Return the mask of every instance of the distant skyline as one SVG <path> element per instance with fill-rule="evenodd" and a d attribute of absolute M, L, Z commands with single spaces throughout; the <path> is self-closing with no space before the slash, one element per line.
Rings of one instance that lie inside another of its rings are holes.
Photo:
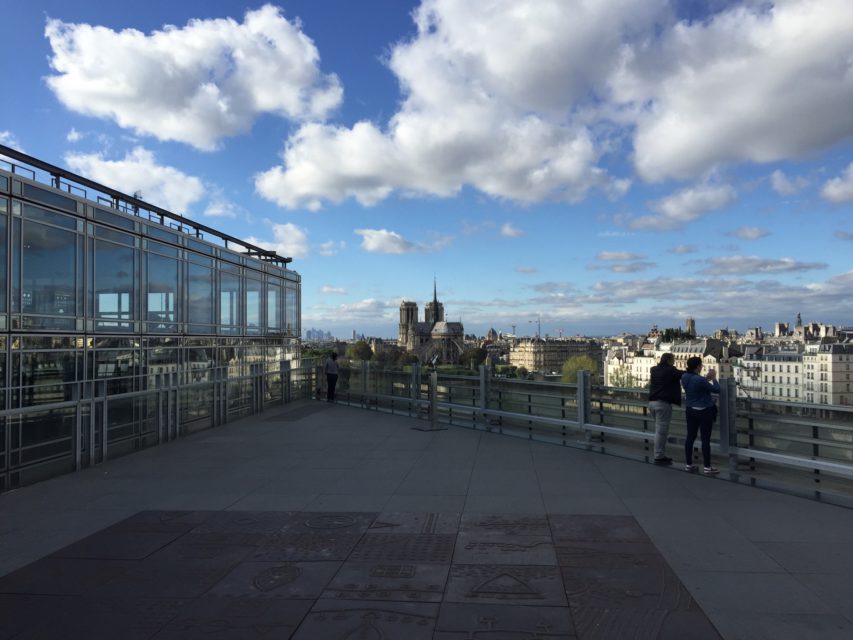
<path fill-rule="evenodd" d="M 395 337 L 400 300 L 429 301 L 435 276 L 448 319 L 463 321 L 467 333 L 497 331 L 535 334 L 537 315 L 545 335 L 606 335 L 683 325 L 692 315 L 700 333 L 794 321 L 853 325 L 853 10 L 849 0 L 670 0 L 528 0 L 375 0 L 369 3 L 299 0 L 270 4 L 209 0 L 102 3 L 91 0 L 43 0 L 6 6 L 0 32 L 7 98 L 0 105 L 0 142 L 230 233 L 292 257 L 303 278 L 303 328 Z"/>

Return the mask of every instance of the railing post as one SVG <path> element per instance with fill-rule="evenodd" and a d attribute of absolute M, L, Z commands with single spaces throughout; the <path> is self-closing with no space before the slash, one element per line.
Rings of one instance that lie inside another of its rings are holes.
<path fill-rule="evenodd" d="M 737 395 L 736 382 L 734 378 L 725 378 L 720 381 L 720 398 L 719 402 L 720 426 L 720 452 L 728 457 L 730 473 L 737 473 L 736 457 L 730 453 L 732 447 L 737 445 L 737 408 L 736 403 Z"/>
<path fill-rule="evenodd" d="M 590 422 L 591 410 L 591 381 L 590 372 L 581 370 L 577 374 L 577 417 L 578 427 L 584 431 L 587 440 L 590 439 L 590 433 L 585 426 Z"/>
<path fill-rule="evenodd" d="M 291 402 L 291 362 L 285 360 L 280 362 L 281 403 L 284 404 Z"/>
<path fill-rule="evenodd" d="M 488 409 L 488 395 L 489 391 L 488 386 L 489 379 L 488 378 L 488 372 L 485 364 L 481 364 L 479 367 L 479 394 L 480 392 L 479 405 L 480 409 L 484 412 Z"/>
<path fill-rule="evenodd" d="M 74 441 L 74 465 L 75 471 L 80 471 L 82 462 L 82 419 L 81 390 L 82 382 L 71 383 L 72 399 L 76 401 L 75 414 Z M 11 448 L 9 439 L 10 431 L 10 426 L 7 421 L 5 432 L 7 437 L 5 451 L 9 452 Z M 10 466 L 7 459 L 6 468 Z M 4 489 L 9 488 L 4 485 Z"/>
<path fill-rule="evenodd" d="M 430 377 L 429 413 L 430 417 L 431 428 L 435 429 L 437 422 L 437 392 L 438 374 L 435 370 L 431 372 Z"/>

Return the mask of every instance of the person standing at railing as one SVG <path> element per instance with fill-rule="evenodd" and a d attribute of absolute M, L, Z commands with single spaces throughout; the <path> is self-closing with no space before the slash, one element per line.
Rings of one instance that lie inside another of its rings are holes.
<path fill-rule="evenodd" d="M 655 422 L 654 463 L 660 465 L 672 465 L 672 458 L 666 456 L 666 446 L 673 409 L 673 405 L 681 405 L 681 378 L 684 372 L 674 367 L 674 355 L 670 353 L 664 353 L 656 366 L 652 367 L 650 373 L 649 402 L 648 409 Z"/>
<path fill-rule="evenodd" d="M 327 380 L 327 402 L 334 402 L 335 398 L 335 389 L 338 378 L 337 352 L 332 352 L 325 364 L 325 372 Z"/>
<path fill-rule="evenodd" d="M 710 440 L 713 424 L 717 416 L 717 408 L 711 393 L 720 393 L 720 386 L 716 378 L 716 370 L 710 369 L 705 377 L 700 375 L 703 366 L 701 358 L 693 356 L 687 360 L 687 372 L 683 374 L 681 382 L 686 394 L 686 409 L 687 437 L 685 443 L 685 471 L 692 472 L 697 470 L 693 462 L 693 446 L 698 432 L 700 436 L 704 468 L 702 472 L 706 475 L 715 475 L 719 473 L 718 469 L 711 465 Z"/>

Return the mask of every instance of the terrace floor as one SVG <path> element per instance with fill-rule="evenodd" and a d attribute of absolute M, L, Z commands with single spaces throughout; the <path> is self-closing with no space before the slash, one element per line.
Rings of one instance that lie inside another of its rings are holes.
<path fill-rule="evenodd" d="M 518 638 L 853 638 L 853 510 L 594 453 L 460 428 L 424 433 L 422 421 L 324 403 L 301 402 L 0 496 L 0 638 L 396 638 L 489 639 Z"/>

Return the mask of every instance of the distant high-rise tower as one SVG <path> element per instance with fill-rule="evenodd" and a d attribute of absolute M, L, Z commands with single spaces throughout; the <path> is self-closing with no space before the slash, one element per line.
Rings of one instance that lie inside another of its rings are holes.
<path fill-rule="evenodd" d="M 686 332 L 689 337 L 696 337 L 696 332 L 695 319 L 689 316 L 686 320 Z"/>

